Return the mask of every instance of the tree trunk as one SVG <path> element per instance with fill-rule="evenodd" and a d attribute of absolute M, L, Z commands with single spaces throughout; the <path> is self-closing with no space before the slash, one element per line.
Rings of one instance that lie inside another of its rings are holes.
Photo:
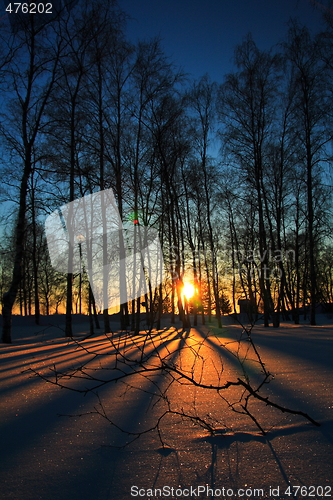
<path fill-rule="evenodd" d="M 27 154 L 24 171 L 21 181 L 19 204 L 19 210 L 16 227 L 15 255 L 12 280 L 9 290 L 3 295 L 3 307 L 2 311 L 3 317 L 3 324 L 2 341 L 5 343 L 11 343 L 12 310 L 17 294 L 21 278 L 21 271 L 24 249 L 25 218 L 26 210 L 26 201 L 28 186 L 28 181 L 32 170 L 31 155 Z M 28 153 L 32 152 L 28 147 Z"/>

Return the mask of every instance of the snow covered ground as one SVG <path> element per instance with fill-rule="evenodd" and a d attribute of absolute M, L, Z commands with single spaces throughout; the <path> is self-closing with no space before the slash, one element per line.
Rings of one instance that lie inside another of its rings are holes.
<path fill-rule="evenodd" d="M 267 367 L 276 377 L 262 392 L 279 404 L 307 413 L 322 424 L 318 428 L 300 416 L 284 414 L 255 400 L 251 408 L 256 417 L 268 432 L 264 437 L 249 418 L 230 411 L 214 391 L 202 391 L 183 385 L 172 386 L 170 396 L 176 409 L 191 409 L 195 398 L 197 412 L 220 419 L 221 433 L 211 437 L 205 430 L 175 416 L 166 417 L 162 427 L 162 436 L 169 448 L 163 448 L 156 432 L 147 433 L 127 447 L 120 449 L 128 437 L 94 412 L 98 402 L 94 394 L 81 394 L 54 386 L 33 375 L 30 368 L 46 374 L 55 366 L 60 370 L 75 367 L 89 358 L 89 354 L 75 343 L 64 339 L 63 316 L 42 318 L 42 325 L 37 327 L 31 318 L 14 318 L 12 345 L 0 345 L 0 396 L 1 450 L 0 498 L 20 500 L 124 500 L 135 498 L 293 498 L 289 493 L 298 487 L 296 498 L 333 498 L 333 319 L 325 316 L 319 317 L 318 326 L 284 324 L 278 329 L 256 326 L 253 331 L 253 338 Z M 241 328 L 230 321 L 223 330 L 199 326 L 184 337 L 173 327 L 166 326 L 163 332 L 171 346 L 200 345 L 203 361 L 203 380 L 214 380 L 219 354 L 223 362 L 223 379 L 235 378 L 239 368 L 232 353 L 237 344 L 230 343 L 230 354 L 221 348 L 219 342 L 232 342 L 240 336 Z M 108 416 L 118 425 L 132 432 L 153 426 L 163 407 L 152 405 L 151 384 L 144 380 L 134 384 L 141 388 L 124 393 L 124 386 L 120 383 L 103 387 L 99 393 Z M 83 342 L 84 347 L 103 353 L 105 366 L 110 358 L 110 343 L 98 333 Z M 82 339 L 89 331 L 88 319 L 80 318 L 75 322 L 75 339 Z M 184 367 L 191 362 L 189 349 L 183 349 L 181 354 Z M 254 376 L 258 367 L 251 359 L 247 364 L 247 370 Z M 236 401 L 236 393 L 228 393 L 229 400 Z M 72 387 L 82 388 L 82 381 L 76 381 Z M 154 383 L 164 383 L 157 374 Z"/>

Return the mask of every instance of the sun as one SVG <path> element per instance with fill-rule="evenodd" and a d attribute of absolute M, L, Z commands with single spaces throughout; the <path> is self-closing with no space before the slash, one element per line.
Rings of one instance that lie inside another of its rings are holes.
<path fill-rule="evenodd" d="M 183 289 L 182 291 L 183 295 L 187 300 L 194 296 L 195 290 L 193 284 L 189 283 L 184 283 Z"/>

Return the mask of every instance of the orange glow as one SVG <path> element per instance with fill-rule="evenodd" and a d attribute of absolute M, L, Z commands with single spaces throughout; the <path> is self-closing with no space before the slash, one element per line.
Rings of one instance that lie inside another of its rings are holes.
<path fill-rule="evenodd" d="M 193 284 L 186 282 L 185 281 L 183 288 L 183 292 L 182 290 L 183 295 L 187 300 L 194 296 L 195 290 Z"/>

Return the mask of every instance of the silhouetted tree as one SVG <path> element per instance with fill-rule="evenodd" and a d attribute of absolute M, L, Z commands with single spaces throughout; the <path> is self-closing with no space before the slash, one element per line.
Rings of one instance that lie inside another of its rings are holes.
<path fill-rule="evenodd" d="M 3 296 L 3 329 L 2 340 L 6 343 L 11 343 L 11 320 L 12 310 L 17 294 L 21 278 L 21 270 L 24 248 L 24 235 L 27 205 L 27 195 L 30 179 L 38 153 L 38 139 L 44 126 L 45 109 L 50 99 L 56 79 L 62 45 L 61 41 L 56 40 L 51 25 L 36 29 L 32 17 L 31 21 L 24 31 L 18 32 L 15 39 L 16 47 L 15 56 L 12 60 L 10 70 L 7 75 L 7 83 L 10 89 L 14 89 L 14 96 L 8 97 L 9 113 L 12 117 L 1 130 L 4 139 L 16 153 L 20 160 L 22 170 L 19 189 L 19 206 L 15 230 L 14 263 L 11 285 L 8 290 Z"/>
<path fill-rule="evenodd" d="M 219 118 L 224 127 L 221 132 L 227 154 L 237 169 L 240 169 L 243 180 L 253 194 L 256 208 L 258 245 L 260 256 L 259 280 L 261 297 L 263 302 L 265 327 L 269 325 L 269 317 L 272 310 L 272 302 L 269 275 L 267 225 L 265 218 L 265 197 L 264 186 L 267 161 L 267 150 L 272 138 L 274 119 L 276 115 L 276 105 L 279 58 L 270 54 L 259 50 L 250 36 L 235 50 L 235 63 L 239 71 L 228 75 L 220 89 L 219 100 Z"/>
<path fill-rule="evenodd" d="M 310 295 L 310 324 L 315 325 L 317 286 L 316 256 L 319 250 L 318 245 L 319 241 L 316 229 L 316 209 L 315 188 L 316 180 L 320 174 L 321 162 L 326 158 L 326 147 L 332 139 L 330 120 L 331 101 L 328 89 L 326 68 L 319 56 L 320 52 L 320 39 L 312 37 L 307 29 L 293 22 L 290 27 L 287 41 L 285 45 L 285 54 L 292 67 L 295 96 L 293 102 L 293 112 L 294 126 L 297 133 L 298 144 L 301 151 L 301 161 L 305 166 L 305 171 L 307 215 L 307 229 L 309 265 Z"/>

